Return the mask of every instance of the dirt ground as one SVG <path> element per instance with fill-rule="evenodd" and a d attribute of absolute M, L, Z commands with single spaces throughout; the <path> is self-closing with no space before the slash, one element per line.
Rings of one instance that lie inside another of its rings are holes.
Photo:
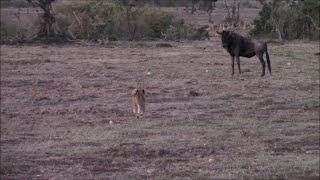
<path fill-rule="evenodd" d="M 161 42 L 146 42 L 128 43 L 120 42 L 102 47 L 66 45 L 1 46 L 1 179 L 193 179 L 250 178 L 319 179 L 319 57 L 314 54 L 319 51 L 317 42 L 292 42 L 282 45 L 269 43 L 269 52 L 271 59 L 273 75 L 266 73 L 266 77 L 260 77 L 261 65 L 256 57 L 250 59 L 242 58 L 241 63 L 244 73 L 231 76 L 230 56 L 221 48 L 220 40 L 216 38 L 209 41 L 178 42 L 167 42 L 173 47 L 161 47 Z M 138 85 L 146 89 L 146 113 L 142 118 L 136 119 L 130 110 L 130 94 L 132 89 Z"/>
<path fill-rule="evenodd" d="M 59 45 L 1 46 L 1 160 L 0 165 L 1 179 L 174 179 L 319 179 L 319 157 L 320 153 L 319 138 L 319 56 L 315 55 L 319 50 L 319 44 L 315 42 L 289 42 L 282 45 L 271 43 L 268 46 L 272 67 L 272 76 L 267 72 L 265 77 L 260 77 L 261 65 L 257 57 L 249 59 L 241 58 L 242 74 L 231 75 L 230 57 L 222 48 L 219 38 L 215 37 L 208 41 L 164 42 L 118 42 L 104 46 Z M 139 86 L 146 89 L 146 112 L 142 118 L 136 119 L 130 108 L 130 96 L 132 89 Z M 11 9 L 1 9 L 1 18 L 17 21 L 15 17 L 19 14 L 23 27 L 34 26 L 37 21 L 34 9 Z M 206 12 L 198 11 L 193 15 L 188 14 L 181 8 L 166 8 L 167 11 L 184 18 L 186 23 L 198 26 L 208 23 Z M 243 22 L 251 22 L 258 14 L 259 8 L 243 8 L 240 14 Z M 214 23 L 220 23 L 225 17 L 225 10 L 217 7 L 213 13 Z M 169 44 L 173 47 L 162 47 Z"/>

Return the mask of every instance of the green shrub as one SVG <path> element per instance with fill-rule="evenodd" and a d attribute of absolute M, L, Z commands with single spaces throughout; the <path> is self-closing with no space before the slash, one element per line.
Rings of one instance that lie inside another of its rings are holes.
<path fill-rule="evenodd" d="M 108 1 L 94 0 L 90 1 L 80 0 L 71 0 L 70 2 L 59 6 L 54 6 L 53 13 L 55 20 L 53 27 L 55 34 L 55 36 L 51 38 L 41 38 L 39 37 L 37 41 L 46 43 L 49 42 L 63 42 L 67 37 L 71 39 L 98 40 L 104 40 L 108 39 L 109 41 L 122 40 L 135 40 L 153 38 L 164 38 L 163 34 L 166 34 L 167 40 L 178 40 L 182 39 L 199 40 L 206 36 L 206 31 L 201 31 L 198 29 L 192 28 L 184 24 L 184 20 L 175 20 L 173 16 L 159 8 L 145 5 L 143 6 L 124 6 L 116 0 L 112 1 Z M 9 41 L 24 41 L 26 36 L 27 37 L 33 36 L 35 31 L 30 25 L 26 26 L 22 25 L 23 22 L 12 21 L 8 18 L 4 18 L 7 22 L 0 22 L 1 26 L 1 43 Z M 29 42 L 31 38 L 27 38 Z M 39 25 L 41 21 L 36 24 Z M 55 37 L 57 41 L 54 40 Z"/>
<path fill-rule="evenodd" d="M 170 25 L 166 32 L 166 36 L 167 40 L 178 40 L 182 37 L 181 36 L 180 28 L 172 25 Z"/>
<path fill-rule="evenodd" d="M 13 44 L 17 43 L 22 42 L 25 37 L 26 37 L 25 32 L 28 30 L 24 28 L 15 23 L 0 23 L 0 40 L 1 44 L 6 43 Z"/>
<path fill-rule="evenodd" d="M 161 32 L 165 32 L 172 22 L 172 16 L 158 8 L 152 7 L 126 7 L 114 2 L 92 3 L 94 2 L 86 2 L 82 3 L 75 3 L 65 6 L 58 7 L 55 11 L 56 21 L 59 30 L 63 34 L 69 34 L 75 38 L 84 39 L 106 38 L 111 39 L 139 39 L 143 37 L 161 37 Z"/>
<path fill-rule="evenodd" d="M 264 4 L 262 9 L 259 14 L 259 19 L 254 20 L 254 28 L 250 32 L 251 35 L 256 36 L 262 36 L 266 37 L 284 39 L 288 40 L 299 39 L 306 39 L 304 38 L 313 39 L 319 39 L 319 24 L 314 24 L 309 16 L 313 15 L 315 19 L 319 16 L 313 14 L 319 13 L 320 9 L 320 3 L 308 7 L 312 14 L 310 15 L 302 12 L 301 8 L 305 2 L 301 1 L 290 3 L 285 2 L 280 0 L 278 1 L 273 1 L 272 3 Z M 313 1 L 315 0 L 310 0 L 309 3 Z"/>
<path fill-rule="evenodd" d="M 60 33 L 65 34 L 70 34 L 73 38 L 86 39 L 91 39 L 100 38 L 101 35 L 112 36 L 118 33 L 117 30 L 121 29 L 116 27 L 116 20 L 121 21 L 121 19 L 117 18 L 122 11 L 121 7 L 113 3 L 98 3 L 88 2 L 90 3 L 84 2 L 86 3 L 77 3 L 58 7 L 55 11 L 56 21 L 57 26 Z"/>
<path fill-rule="evenodd" d="M 141 18 L 141 23 L 145 24 L 144 27 L 145 28 L 141 28 L 143 31 L 146 30 L 146 36 L 153 37 L 157 37 L 157 38 L 161 37 L 161 32 L 163 32 L 164 33 L 169 27 L 172 23 L 173 17 L 171 16 L 167 13 L 163 11 L 158 8 L 151 7 L 147 7 L 143 9 L 143 12 Z"/>

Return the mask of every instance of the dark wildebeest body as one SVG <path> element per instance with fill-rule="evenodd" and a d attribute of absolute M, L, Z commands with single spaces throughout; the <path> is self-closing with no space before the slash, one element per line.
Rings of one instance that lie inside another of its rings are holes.
<path fill-rule="evenodd" d="M 271 65 L 267 49 L 267 45 L 265 42 L 249 39 L 230 31 L 225 31 L 225 30 L 221 32 L 217 32 L 221 35 L 221 39 L 223 48 L 227 50 L 231 56 L 232 74 L 233 76 L 234 72 L 234 58 L 236 57 L 239 73 L 241 73 L 240 62 L 240 56 L 250 58 L 256 55 L 259 59 L 262 65 L 262 72 L 261 76 L 265 76 L 265 62 L 263 58 L 263 54 L 266 53 L 266 58 L 270 75 L 271 73 Z"/>

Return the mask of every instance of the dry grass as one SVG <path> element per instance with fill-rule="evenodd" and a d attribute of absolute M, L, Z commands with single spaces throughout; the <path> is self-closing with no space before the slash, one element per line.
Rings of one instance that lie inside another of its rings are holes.
<path fill-rule="evenodd" d="M 169 42 L 173 47 L 165 48 L 156 46 L 157 42 L 145 42 L 143 47 L 133 44 L 120 43 L 113 48 L 72 46 L 1 46 L 1 179 L 127 179 L 187 179 L 219 179 L 223 178 L 250 179 L 272 178 L 297 179 L 319 179 L 319 58 L 313 54 L 318 51 L 316 43 L 293 42 L 282 45 L 269 44 L 273 74 L 260 78 L 261 65 L 257 58 L 248 59 L 242 58 L 242 68 L 247 72 L 231 77 L 230 58 L 222 49 L 218 38 L 210 41 L 177 43 Z M 137 86 L 144 86 L 147 92 L 147 112 L 142 119 L 137 120 L 130 111 L 130 91 Z"/>
<path fill-rule="evenodd" d="M 214 38 L 210 41 L 177 42 L 151 42 L 129 43 L 118 42 L 108 47 L 56 46 L 1 46 L 1 179 L 204 179 L 319 179 L 319 56 L 313 55 L 319 51 L 317 42 L 293 42 L 282 45 L 276 44 L 268 44 L 273 74 L 260 78 L 261 66 L 257 58 L 241 59 L 243 74 L 236 73 L 232 78 L 229 55 L 222 48 L 218 39 Z M 147 92 L 147 108 L 144 117 L 137 120 L 130 110 L 130 91 L 137 86 L 143 86 Z M 185 18 L 187 24 L 201 25 L 207 23 L 207 14 L 199 11 L 193 16 L 185 14 L 182 9 L 168 8 L 166 10 Z M 259 9 L 243 9 L 241 16 L 245 21 L 250 21 L 257 16 Z M 215 23 L 222 22 L 225 11 L 217 8 L 213 14 Z M 28 22 L 33 19 L 23 10 L 22 22 Z M 10 9 L 1 10 L 1 14 L 7 16 L 18 10 Z"/>

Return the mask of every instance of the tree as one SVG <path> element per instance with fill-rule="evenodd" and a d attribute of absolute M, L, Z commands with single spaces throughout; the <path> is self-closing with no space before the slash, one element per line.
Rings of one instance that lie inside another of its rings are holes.
<path fill-rule="evenodd" d="M 203 0 L 203 5 L 205 9 L 205 10 L 208 14 L 209 18 L 209 22 L 211 23 L 213 22 L 212 19 L 212 13 L 215 7 L 216 7 L 215 4 L 218 0 Z"/>
<path fill-rule="evenodd" d="M 44 12 L 43 13 L 41 17 L 42 22 L 40 23 L 40 27 L 37 34 L 39 36 L 44 36 L 51 37 L 56 35 L 54 30 L 53 25 L 55 21 L 55 18 L 53 14 L 52 13 L 52 3 L 56 0 L 25 0 L 30 3 L 36 8 L 42 8 L 40 9 Z"/>
<path fill-rule="evenodd" d="M 195 6 L 197 3 L 201 3 L 199 5 L 199 9 L 203 10 L 207 12 L 209 17 L 209 22 L 212 23 L 212 13 L 215 7 L 216 7 L 215 4 L 218 0 L 191 0 L 192 6 L 191 14 L 193 14 L 195 11 Z"/>
<path fill-rule="evenodd" d="M 138 17 L 141 13 L 141 9 L 143 5 L 143 3 L 139 4 L 133 4 L 133 3 L 126 6 L 126 11 L 127 23 L 129 35 L 129 41 L 133 41 L 135 38 L 138 26 L 138 22 L 137 15 Z"/>
<path fill-rule="evenodd" d="M 267 22 L 268 23 L 272 26 L 273 30 L 277 33 L 279 40 L 282 40 L 283 38 L 284 33 L 285 17 L 286 14 L 284 13 L 285 9 L 282 7 L 276 6 L 276 7 L 271 9 L 270 18 Z"/>
<path fill-rule="evenodd" d="M 236 2 L 238 1 L 236 0 L 234 0 L 232 5 L 229 5 L 225 2 L 227 1 L 224 1 L 225 7 L 227 10 L 227 15 L 225 19 L 225 21 L 232 22 L 239 22 L 240 18 L 240 14 L 239 10 L 240 8 L 240 4 Z"/>
<path fill-rule="evenodd" d="M 196 11 L 195 6 L 200 0 L 192 0 L 191 14 L 195 14 L 193 13 Z"/>
<path fill-rule="evenodd" d="M 294 3 L 294 7 L 300 11 L 304 15 L 309 18 L 314 27 L 319 31 L 320 29 L 320 13 L 320 1 L 318 0 L 307 0 L 309 1 L 303 0 L 298 0 L 298 2 L 296 3 Z"/>
<path fill-rule="evenodd" d="M 300 0 L 275 0 L 272 2 L 265 3 L 267 2 L 264 0 L 260 0 L 263 7 L 259 14 L 259 18 L 254 21 L 254 28 L 250 32 L 251 35 L 257 36 L 262 35 L 266 35 L 270 37 L 276 37 L 280 40 L 286 39 L 287 40 L 307 38 L 313 39 L 311 38 L 319 39 L 319 20 L 320 2 L 317 0 L 310 0 L 306 1 Z"/>

